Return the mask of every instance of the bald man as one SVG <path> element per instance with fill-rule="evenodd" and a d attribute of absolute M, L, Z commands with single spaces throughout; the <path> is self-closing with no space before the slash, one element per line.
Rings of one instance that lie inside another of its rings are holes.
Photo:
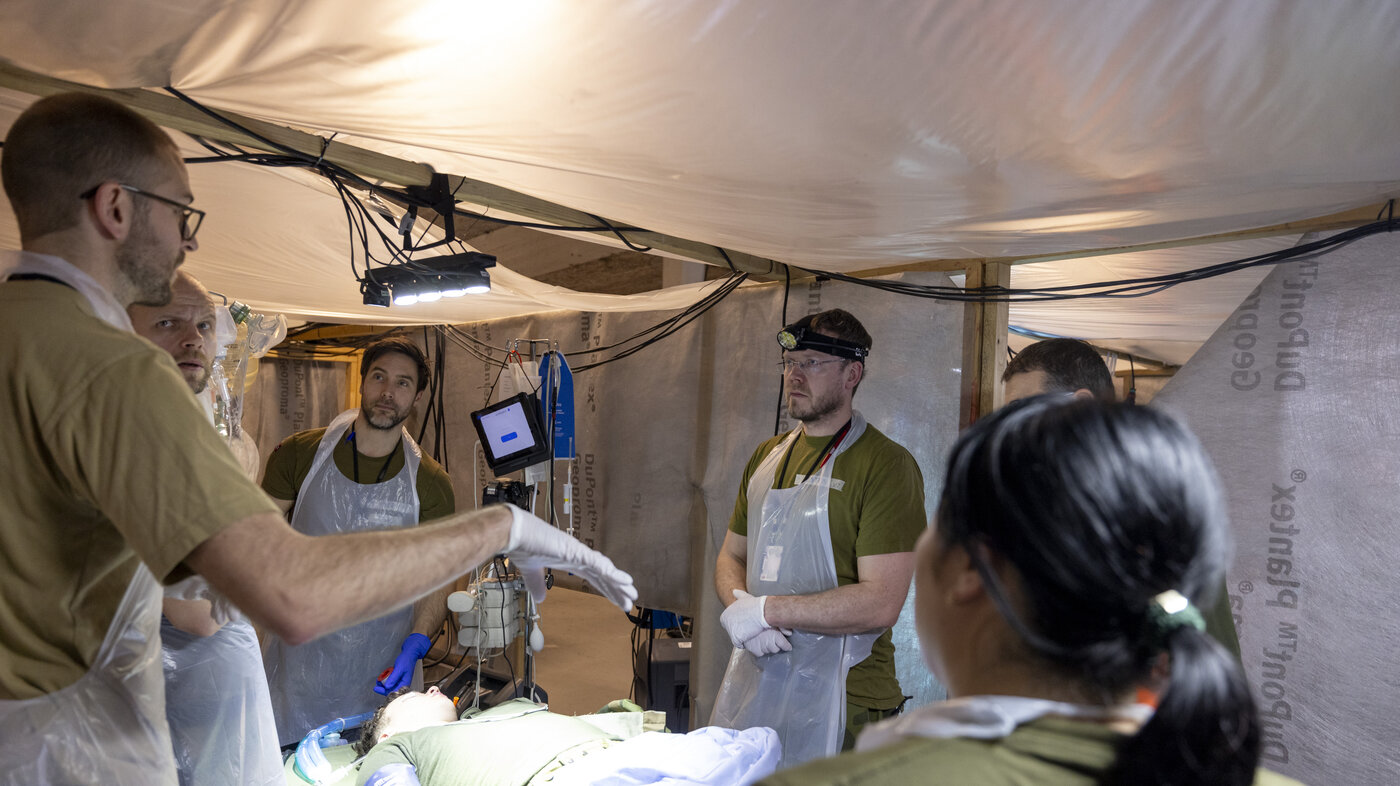
<path fill-rule="evenodd" d="M 183 378 L 193 393 L 202 394 L 208 385 L 215 348 L 216 311 L 214 302 L 203 286 L 187 271 L 181 269 L 176 273 L 170 302 L 162 306 L 131 305 L 127 310 L 135 332 L 170 354 L 176 363 Z"/>
<path fill-rule="evenodd" d="M 166 588 L 160 628 L 167 714 L 180 785 L 229 783 L 276 786 L 285 782 L 273 714 L 256 633 L 250 623 L 197 576 Z M 170 302 L 162 306 L 131 305 L 127 309 L 134 331 L 170 355 L 192 393 L 198 397 L 207 389 L 216 348 L 216 307 L 206 288 L 184 269 L 176 271 Z M 210 598 L 218 600 L 218 614 Z"/>

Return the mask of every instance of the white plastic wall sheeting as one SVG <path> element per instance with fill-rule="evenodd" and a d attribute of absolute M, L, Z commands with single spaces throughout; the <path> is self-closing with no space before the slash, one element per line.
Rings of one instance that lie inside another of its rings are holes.
<path fill-rule="evenodd" d="M 601 549 L 635 577 L 644 606 L 685 613 L 697 618 L 697 653 L 692 671 L 692 702 L 697 718 L 707 718 L 731 646 L 718 623 L 720 607 L 712 583 L 714 561 L 730 517 L 743 467 L 758 443 L 773 433 L 779 395 L 781 351 L 774 337 L 782 324 L 782 286 L 746 286 L 677 334 L 626 359 L 574 375 L 577 439 L 572 518 L 581 539 Z M 863 321 L 876 340 L 867 377 L 855 400 L 870 422 L 909 448 L 923 468 L 929 510 L 938 496 L 943 457 L 956 433 L 959 401 L 962 307 L 903 298 L 850 284 L 793 284 L 787 319 L 834 307 L 846 308 Z M 445 404 L 449 468 L 460 503 L 480 497 L 480 484 L 490 479 L 478 457 L 469 412 L 482 407 L 497 370 L 452 344 L 446 360 Z M 620 341 L 674 312 L 645 313 L 557 313 L 475 323 L 461 329 L 498 348 L 516 339 L 549 338 L 567 353 Z M 942 694 L 920 661 L 908 606 L 896 630 L 901 684 L 922 703 Z M 943 274 L 916 274 L 902 280 L 947 284 Z M 574 368 L 604 356 L 597 352 L 571 357 Z M 555 470 L 562 485 L 566 466 L 561 461 Z M 562 492 L 555 501 L 562 519 Z"/>
<path fill-rule="evenodd" d="M 1400 668 L 1400 619 L 1394 607 L 1399 594 L 1394 559 L 1400 548 L 1394 513 L 1400 506 L 1400 439 L 1399 312 L 1396 299 L 1400 237 L 1376 234 L 1322 257 L 1279 266 L 1265 279 L 1161 393 L 1153 404 L 1182 414 L 1210 452 L 1226 488 L 1237 549 L 1228 579 L 1245 666 L 1263 718 L 1263 765 L 1308 783 L 1390 784 L 1400 770 L 1400 717 L 1396 713 Z"/>
<path fill-rule="evenodd" d="M 257 444 L 264 469 L 267 458 L 283 439 L 298 431 L 325 427 L 344 407 L 347 364 L 340 362 L 282 359 L 266 357 L 259 360 L 258 372 L 245 396 L 245 405 L 242 426 Z"/>

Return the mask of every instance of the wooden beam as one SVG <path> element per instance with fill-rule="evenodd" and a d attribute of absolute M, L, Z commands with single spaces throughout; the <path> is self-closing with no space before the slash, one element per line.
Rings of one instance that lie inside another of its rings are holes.
<path fill-rule="evenodd" d="M 269 349 L 267 357 L 291 360 L 309 360 L 319 362 L 354 363 L 360 350 L 330 350 L 326 349 L 312 350 L 299 348 L 291 349 L 283 345 Z"/>
<path fill-rule="evenodd" d="M 359 350 L 350 356 L 350 361 L 346 367 L 346 381 L 345 385 L 347 409 L 358 409 L 361 405 L 361 370 L 363 355 L 363 350 Z"/>
<path fill-rule="evenodd" d="M 328 325 L 299 331 L 288 337 L 287 341 L 315 341 L 320 340 L 353 338 L 383 334 L 403 328 L 404 326 L 353 325 Z"/>
<path fill-rule="evenodd" d="M 964 428 L 1000 406 L 1002 398 L 1001 374 L 1006 365 L 1008 326 L 1008 304 L 1004 302 L 992 303 L 969 303 L 964 306 L 962 385 L 960 400 L 960 428 Z M 985 286 L 1009 287 L 1010 265 L 998 263 L 970 266 L 966 271 L 965 287 L 969 289 Z"/>
<path fill-rule="evenodd" d="M 69 92 L 80 92 L 108 97 L 145 116 L 159 125 L 193 135 L 270 152 L 280 152 L 274 146 L 238 131 L 170 95 L 143 89 L 103 89 L 37 74 L 0 62 L 0 86 L 40 96 Z M 405 185 L 428 185 L 434 170 L 427 166 L 335 141 L 326 145 L 322 137 L 221 110 L 222 115 L 279 145 L 312 156 L 320 156 L 372 180 L 379 180 Z"/>

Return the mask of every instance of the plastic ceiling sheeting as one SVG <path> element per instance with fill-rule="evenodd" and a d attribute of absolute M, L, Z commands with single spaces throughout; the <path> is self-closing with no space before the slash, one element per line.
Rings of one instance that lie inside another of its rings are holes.
<path fill-rule="evenodd" d="M 784 261 L 843 271 L 927 258 L 1039 254 L 1204 235 L 1316 216 L 1378 201 L 1400 191 L 1400 82 L 1400 5 L 1388 0 L 1343 3 L 1113 0 L 1094 2 L 869 2 L 667 0 L 597 3 L 536 0 L 496 3 L 293 0 L 276 3 L 8 0 L 0 14 L 0 53 L 12 64 L 51 75 L 111 87 L 176 86 L 204 103 L 340 138 L 616 220 Z"/>
<path fill-rule="evenodd" d="M 490 269 L 492 293 L 403 307 L 384 308 L 365 305 L 350 265 L 350 240 L 344 208 L 330 185 L 320 177 L 299 170 L 230 163 L 194 164 L 188 168 L 197 205 L 209 213 L 198 234 L 200 249 L 186 257 L 186 266 L 207 288 L 248 304 L 255 310 L 310 321 L 395 325 L 469 322 L 533 312 L 558 310 L 601 311 L 663 310 L 687 307 L 718 283 L 688 285 L 640 295 L 622 296 L 577 292 L 545 284 L 517 274 L 501 263 Z M 33 100 L 31 96 L 0 90 L 0 122 L 6 130 L 17 114 Z M 0 193 L 0 248 L 19 248 L 18 232 L 7 200 Z M 207 151 L 178 134 L 186 156 L 206 155 Z M 389 259 L 389 252 L 375 241 L 375 254 L 381 259 Z"/>
<path fill-rule="evenodd" d="M 158 88 L 170 83 L 205 104 L 328 136 L 640 227 L 809 267 L 846 272 L 935 258 L 1049 254 L 1210 235 L 1328 214 L 1400 195 L 1400 82 L 1400 4 L 1384 0 L 1345 3 L 1111 0 L 1076 2 L 831 0 L 816 8 L 801 0 L 463 3 L 456 1 L 286 0 L 282 2 L 9 0 L 0 5 L 0 58 L 20 68 L 97 86 Z M 574 293 L 516 276 L 501 258 L 491 295 L 387 310 L 364 306 L 351 272 L 345 216 L 327 187 L 302 173 L 211 163 L 191 168 L 198 204 L 211 212 L 188 266 L 211 287 L 263 309 L 311 320 L 395 324 L 470 321 L 543 310 L 671 309 L 696 300 L 700 286 L 622 297 Z M 1149 358 L 1183 361 L 1253 282 L 1238 274 L 1148 298 L 1016 306 L 1011 323 L 1044 332 L 1118 341 Z M 1017 270 L 1013 281 L 1114 279 L 1130 268 L 1156 273 L 1216 260 L 1206 245 L 1129 260 L 1066 260 Z M 33 97 L 6 92 L 0 103 L 12 115 Z M 6 210 L 0 243 L 18 245 Z"/>
<path fill-rule="evenodd" d="M 1011 304 L 1008 317 L 1010 325 L 1053 335 L 1089 339 L 1102 346 L 1172 364 L 1182 365 L 1273 267 L 1261 266 L 1176 286 L 1163 292 L 1132 298 L 1098 298 Z M 1257 256 L 1289 248 L 1298 242 L 1298 235 L 1083 258 L 1071 261 L 1024 264 L 1011 268 L 1012 288 L 1043 288 L 1149 277 Z"/>

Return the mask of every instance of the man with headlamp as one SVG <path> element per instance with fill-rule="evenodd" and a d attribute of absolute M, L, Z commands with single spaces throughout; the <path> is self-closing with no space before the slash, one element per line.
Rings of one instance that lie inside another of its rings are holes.
<path fill-rule="evenodd" d="M 710 723 L 737 728 L 768 726 L 775 728 L 783 742 L 783 767 L 850 748 L 862 725 L 896 713 L 904 700 L 894 671 L 893 646 L 889 632 L 904 604 L 912 572 L 914 544 L 926 525 L 922 473 L 910 452 L 868 424 L 851 402 L 864 376 L 872 338 L 855 317 L 838 308 L 806 317 L 780 332 L 786 410 L 802 426 L 760 444 L 747 464 L 733 514 L 716 565 L 714 584 L 726 608 L 720 620 L 735 646 Z"/>

